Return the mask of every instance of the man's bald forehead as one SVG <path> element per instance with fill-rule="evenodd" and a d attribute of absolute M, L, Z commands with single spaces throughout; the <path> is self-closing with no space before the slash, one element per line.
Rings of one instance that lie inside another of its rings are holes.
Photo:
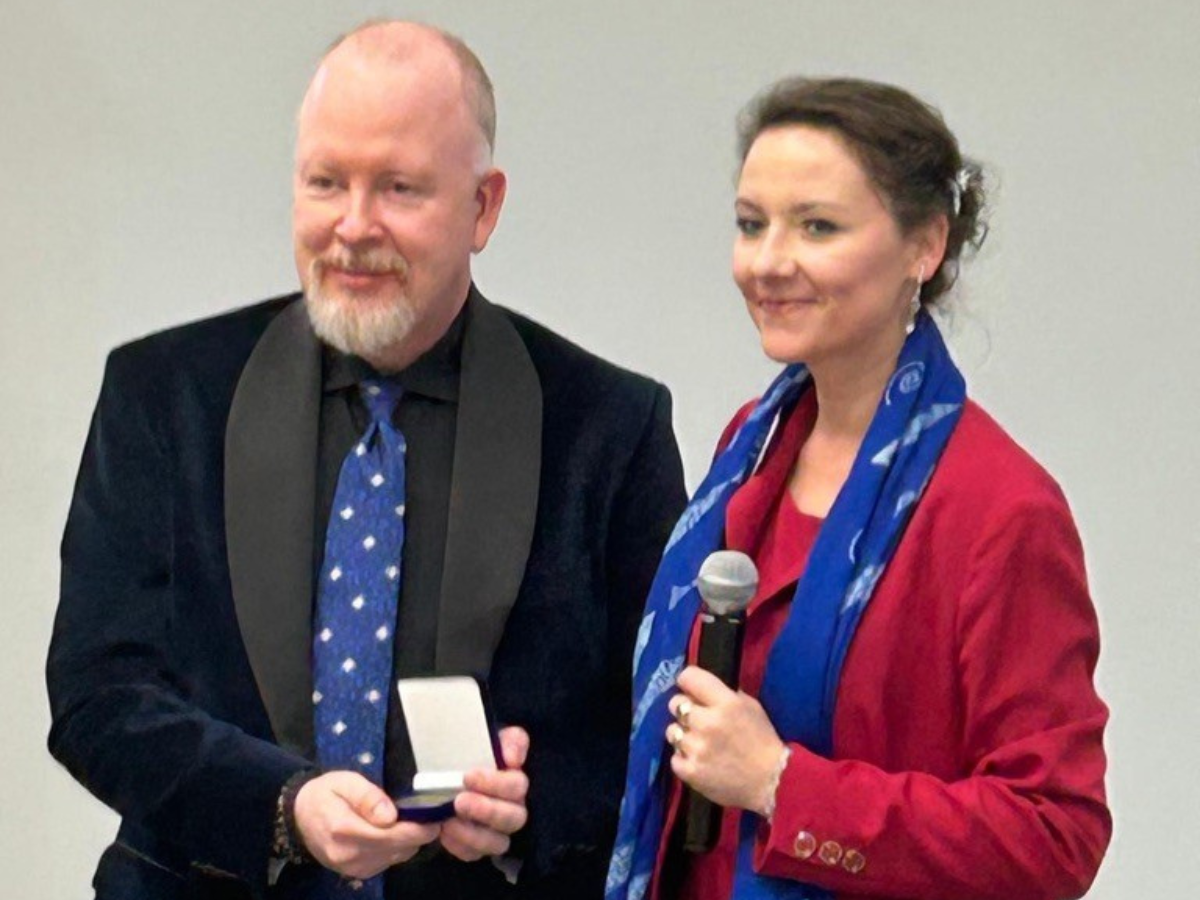
<path fill-rule="evenodd" d="M 434 27 L 415 22 L 396 20 L 371 20 L 335 40 L 326 51 L 305 94 L 304 103 L 318 90 L 330 67 L 355 61 L 393 63 L 401 66 L 417 64 L 436 66 L 439 59 L 444 60 L 459 77 L 465 100 L 486 141 L 489 153 L 494 148 L 496 115 L 493 88 L 490 79 L 478 58 L 462 40 L 453 35 Z"/>
<path fill-rule="evenodd" d="M 341 54 L 359 54 L 371 58 L 392 59 L 398 62 L 410 61 L 415 54 L 426 52 L 439 52 L 452 53 L 443 31 L 416 22 L 394 21 L 372 21 L 364 24 L 340 37 L 332 43 L 322 58 L 323 63 Z"/>

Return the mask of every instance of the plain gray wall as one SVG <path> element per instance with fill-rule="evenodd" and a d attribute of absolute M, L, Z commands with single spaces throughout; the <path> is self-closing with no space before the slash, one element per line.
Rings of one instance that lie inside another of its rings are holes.
<path fill-rule="evenodd" d="M 940 106 L 967 151 L 988 162 L 999 181 L 989 245 L 965 273 L 950 336 L 973 392 L 1063 483 L 1084 537 L 1104 641 L 1099 683 L 1114 712 L 1108 739 L 1117 836 L 1091 898 L 1182 897 L 1195 891 L 1194 845 L 1200 836 L 1200 780 L 1195 777 L 1200 718 L 1193 688 L 1200 678 L 1200 548 L 1195 347 L 1200 304 L 1200 14 L 1195 1 L 821 2 L 420 2 L 397 4 L 303 0 L 185 3 L 142 0 L 4 0 L 0 13 L 0 254 L 3 414 L 0 418 L 3 604 L 0 847 L 6 897 L 84 897 L 92 870 L 117 821 L 48 758 L 42 666 L 57 595 L 57 546 L 104 356 L 109 347 L 152 330 L 294 288 L 289 231 L 291 119 L 315 59 L 332 37 L 370 15 L 415 15 L 463 34 L 489 67 L 499 92 L 499 160 L 511 177 L 501 228 L 476 268 L 483 290 L 604 354 L 667 382 L 675 392 L 677 429 L 693 486 L 728 415 L 771 376 L 727 270 L 732 235 L 733 115 L 765 83 L 786 73 L 851 74 L 898 82 Z"/>

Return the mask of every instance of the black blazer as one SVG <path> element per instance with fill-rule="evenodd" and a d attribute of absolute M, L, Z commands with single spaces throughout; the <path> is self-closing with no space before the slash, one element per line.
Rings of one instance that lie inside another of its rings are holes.
<path fill-rule="evenodd" d="M 53 718 L 49 748 L 82 784 L 124 817 L 117 840 L 103 855 L 94 882 L 100 898 L 307 896 L 307 867 L 289 867 L 275 889 L 266 888 L 275 803 L 282 783 L 313 759 L 310 671 L 312 570 L 321 352 L 296 294 L 154 335 L 112 352 L 86 445 L 62 546 L 62 590 L 47 670 Z M 409 897 L 600 897 L 622 788 L 630 705 L 630 660 L 642 604 L 665 540 L 685 501 L 666 388 L 596 358 L 520 315 L 491 305 L 473 290 L 468 303 L 435 668 L 438 673 L 485 672 L 500 721 L 524 726 L 531 732 L 529 823 L 513 844 L 524 863 L 514 890 L 488 862 L 464 866 L 435 848 L 389 873 L 389 895 Z"/>

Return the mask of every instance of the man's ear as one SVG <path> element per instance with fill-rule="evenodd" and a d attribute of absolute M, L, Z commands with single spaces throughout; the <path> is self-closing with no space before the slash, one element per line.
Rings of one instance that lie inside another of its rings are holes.
<path fill-rule="evenodd" d="M 484 249 L 497 224 L 503 202 L 506 195 L 507 183 L 506 175 L 500 169 L 491 168 L 483 176 L 476 191 L 476 200 L 479 208 L 476 221 L 472 249 L 476 254 Z"/>

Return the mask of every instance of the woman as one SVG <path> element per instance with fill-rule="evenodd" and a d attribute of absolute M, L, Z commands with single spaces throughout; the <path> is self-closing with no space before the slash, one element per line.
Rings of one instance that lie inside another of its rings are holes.
<path fill-rule="evenodd" d="M 607 898 L 895 897 L 967 900 L 1076 897 L 1088 888 L 1110 836 L 1101 735 L 1108 713 L 1091 685 L 1099 643 L 1077 533 L 1058 485 L 972 401 L 927 309 L 952 285 L 963 249 L 982 238 L 983 182 L 936 111 L 897 88 L 863 81 L 793 79 L 774 85 L 743 114 L 733 271 L 768 357 L 788 365 L 759 401 L 743 407 L 726 431 L 713 465 L 667 546 L 639 635 L 629 773 Z M 695 665 L 696 573 L 706 555 L 723 547 L 744 551 L 756 561 L 761 580 L 748 612 L 739 693 Z M 716 849 L 691 854 L 679 846 L 679 808 L 684 785 L 726 808 Z"/>

